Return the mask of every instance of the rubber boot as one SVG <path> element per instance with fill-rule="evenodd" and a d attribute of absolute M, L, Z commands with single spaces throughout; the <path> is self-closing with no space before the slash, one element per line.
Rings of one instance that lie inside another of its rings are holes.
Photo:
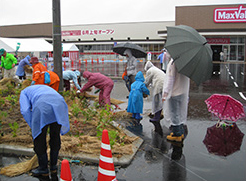
<path fill-rule="evenodd" d="M 177 125 L 179 126 L 172 126 L 172 133 L 169 133 L 171 134 L 167 136 L 167 140 L 169 141 L 182 142 L 184 138 L 183 131 L 184 133 L 183 129 L 184 130 L 182 125 Z"/>
<path fill-rule="evenodd" d="M 57 164 L 59 152 L 59 150 L 57 151 L 52 151 L 51 149 L 50 154 L 50 164 L 51 180 L 54 181 L 58 181 L 57 172 L 58 169 Z"/>
<path fill-rule="evenodd" d="M 154 131 L 160 135 L 162 138 L 163 134 L 163 131 L 161 126 L 160 121 L 155 121 L 151 123 L 155 124 L 154 125 L 155 129 Z"/>
<path fill-rule="evenodd" d="M 140 120 L 142 119 L 142 115 L 141 117 L 140 113 L 135 113 L 135 119 Z"/>
<path fill-rule="evenodd" d="M 36 176 L 49 177 L 48 162 L 48 160 L 47 153 L 44 154 L 40 156 L 38 156 L 38 160 L 39 166 L 38 168 L 31 171 L 31 174 L 32 172 L 33 176 Z"/>
<path fill-rule="evenodd" d="M 155 113 L 153 118 L 149 120 L 151 121 L 149 122 L 160 121 L 160 118 L 162 110 L 159 110 L 159 111 Z"/>

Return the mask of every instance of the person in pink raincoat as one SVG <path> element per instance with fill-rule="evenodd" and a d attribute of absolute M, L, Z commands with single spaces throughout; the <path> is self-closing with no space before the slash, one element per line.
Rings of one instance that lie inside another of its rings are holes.
<path fill-rule="evenodd" d="M 106 76 L 100 73 L 92 73 L 88 71 L 84 71 L 83 76 L 83 77 L 87 79 L 88 81 L 80 90 L 81 93 L 87 90 L 93 86 L 94 86 L 99 89 L 100 89 L 99 98 L 99 103 L 101 106 L 105 106 L 106 104 L 111 105 L 110 100 L 110 94 L 113 88 L 114 84 L 113 80 Z"/>

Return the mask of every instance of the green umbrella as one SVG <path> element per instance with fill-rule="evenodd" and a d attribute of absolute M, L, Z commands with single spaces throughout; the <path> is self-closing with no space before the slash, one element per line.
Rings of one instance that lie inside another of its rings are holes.
<path fill-rule="evenodd" d="M 212 61 L 212 51 L 210 46 L 207 42 L 205 38 L 199 34 L 196 30 L 191 27 L 183 25 L 180 25 L 172 27 L 167 27 L 167 39 L 165 47 L 168 51 L 174 60 L 176 68 L 177 68 L 178 72 L 185 75 L 191 79 L 198 85 L 203 82 L 211 78 L 213 66 Z"/>

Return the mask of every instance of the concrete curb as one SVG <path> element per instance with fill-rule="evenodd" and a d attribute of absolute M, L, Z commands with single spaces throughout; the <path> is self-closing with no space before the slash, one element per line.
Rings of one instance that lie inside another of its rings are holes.
<path fill-rule="evenodd" d="M 34 156 L 35 152 L 34 154 L 33 148 L 28 148 L 21 146 L 14 146 L 10 145 L 0 144 L 0 153 L 3 154 L 12 154 L 18 156 Z M 137 152 L 139 148 L 142 144 L 143 143 L 143 139 L 141 139 L 140 137 L 134 141 L 133 144 L 133 154 L 129 155 L 123 155 L 123 156 L 119 158 L 113 157 L 113 161 L 115 166 L 120 166 L 125 167 L 129 165 Z M 98 164 L 99 162 L 99 156 L 97 157 L 93 156 L 89 154 L 85 154 L 77 153 L 78 154 L 68 155 L 59 154 L 59 158 L 69 158 L 75 160 L 79 160 L 83 162 L 91 163 L 95 163 Z M 121 128 L 127 135 L 132 137 L 135 136 L 137 136 L 124 128 L 121 127 Z M 114 124 L 115 126 L 117 125 L 118 126 L 115 122 Z"/>

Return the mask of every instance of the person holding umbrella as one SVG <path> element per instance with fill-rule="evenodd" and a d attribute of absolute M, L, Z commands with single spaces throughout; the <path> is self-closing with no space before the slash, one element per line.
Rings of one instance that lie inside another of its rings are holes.
<path fill-rule="evenodd" d="M 135 81 L 135 77 L 137 73 L 137 59 L 133 56 L 131 51 L 130 49 L 126 49 L 124 53 L 124 54 L 127 58 L 127 63 L 125 68 L 127 73 L 127 75 L 129 79 L 129 85 L 127 85 L 127 87 L 130 93 L 131 89 L 131 84 Z"/>
<path fill-rule="evenodd" d="M 135 58 L 145 58 L 147 55 L 146 51 L 141 47 L 139 45 L 132 43 L 128 42 L 126 43 L 118 44 L 113 47 L 113 51 L 116 53 L 127 57 L 127 63 L 125 68 L 125 72 L 123 73 L 122 78 L 126 82 L 126 86 L 129 92 L 130 92 L 131 88 L 131 84 L 135 81 L 135 77 L 137 72 L 137 59 Z"/>
<path fill-rule="evenodd" d="M 167 67 L 167 72 L 166 79 L 163 86 L 163 90 L 162 101 L 164 101 L 164 115 L 165 119 L 171 122 L 171 134 L 167 136 L 167 140 L 171 141 L 182 142 L 186 135 L 185 134 L 186 131 L 184 127 L 186 127 L 187 114 L 188 108 L 188 100 L 190 83 L 190 79 L 186 76 L 178 72 L 173 59 L 172 58 Z"/>

